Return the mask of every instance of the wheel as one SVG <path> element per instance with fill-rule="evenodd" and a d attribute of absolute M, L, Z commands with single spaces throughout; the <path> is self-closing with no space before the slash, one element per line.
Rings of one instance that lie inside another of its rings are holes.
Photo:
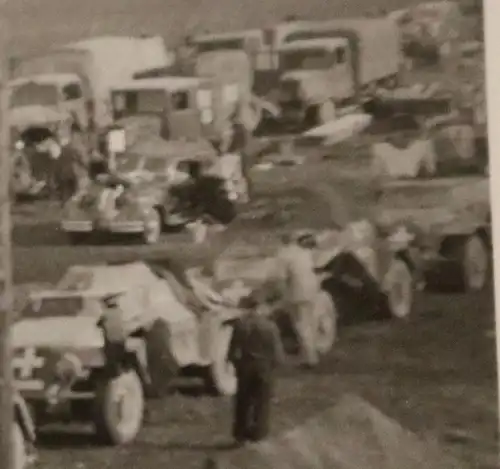
<path fill-rule="evenodd" d="M 127 444 L 134 440 L 142 426 L 145 403 L 143 387 L 138 374 L 133 370 L 127 370 L 103 383 L 99 386 L 95 400 L 94 421 L 96 432 L 99 439 L 105 443 L 114 445 Z"/>
<path fill-rule="evenodd" d="M 209 388 L 219 395 L 230 396 L 235 394 L 237 384 L 235 370 L 233 365 L 228 359 L 228 350 L 233 331 L 232 325 L 221 325 L 215 346 L 215 351 L 212 363 L 209 370 Z"/>
<path fill-rule="evenodd" d="M 403 319 L 409 317 L 412 311 L 413 305 L 414 283 L 412 274 L 407 263 L 400 259 L 394 258 L 391 263 L 384 279 L 384 283 L 383 287 L 387 296 L 389 309 L 391 316 L 399 319 Z"/>
<path fill-rule="evenodd" d="M 467 291 L 481 291 L 487 286 L 489 271 L 489 257 L 487 248 L 484 241 L 478 235 L 471 235 L 465 242 L 463 253 L 463 264 L 464 286 Z"/>
<path fill-rule="evenodd" d="M 318 353 L 321 355 L 327 354 L 332 348 L 337 338 L 337 310 L 334 302 L 330 295 L 326 292 L 323 291 L 319 294 L 316 306 L 317 329 L 315 341 Z"/>
<path fill-rule="evenodd" d="M 157 209 L 153 209 L 146 217 L 143 235 L 143 239 L 144 243 L 149 245 L 156 244 L 160 240 L 162 229 L 162 218 L 160 213 Z"/>
<path fill-rule="evenodd" d="M 26 448 L 26 444 L 23 432 L 21 427 L 18 422 L 15 422 L 13 426 L 12 440 L 13 460 L 13 469 L 26 469 L 28 462 L 28 457 Z"/>

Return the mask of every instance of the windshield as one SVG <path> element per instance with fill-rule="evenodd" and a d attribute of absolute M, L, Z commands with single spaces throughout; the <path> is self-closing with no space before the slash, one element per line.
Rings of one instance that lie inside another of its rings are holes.
<path fill-rule="evenodd" d="M 77 296 L 75 297 L 63 297 L 36 299 L 32 300 L 26 305 L 21 314 L 21 318 L 59 317 L 69 317 L 82 316 L 99 318 L 102 311 L 102 306 L 99 299 L 93 298 L 84 298 Z"/>
<path fill-rule="evenodd" d="M 280 63 L 284 70 L 321 70 L 328 69 L 332 64 L 331 56 L 330 52 L 324 49 L 317 49 L 310 48 L 306 49 L 282 52 L 280 59 Z"/>
<path fill-rule="evenodd" d="M 16 87 L 11 90 L 10 101 L 10 108 L 15 108 L 23 106 L 39 105 L 42 106 L 54 106 L 58 104 L 58 89 L 56 85 L 43 84 L 43 85 L 35 83 L 28 83 Z"/>

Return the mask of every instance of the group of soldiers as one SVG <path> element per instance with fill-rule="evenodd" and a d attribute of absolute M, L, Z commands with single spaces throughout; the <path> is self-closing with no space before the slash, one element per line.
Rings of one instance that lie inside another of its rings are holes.
<path fill-rule="evenodd" d="M 270 428 L 271 406 L 276 370 L 279 365 L 287 365 L 293 362 L 286 353 L 276 324 L 270 316 L 270 292 L 265 287 L 259 288 L 243 299 L 241 306 L 248 311 L 235 324 L 228 357 L 235 367 L 238 383 L 234 406 L 233 435 L 236 444 L 244 444 L 249 441 L 260 441 L 268 436 Z M 281 298 L 285 299 L 283 305 L 290 314 L 299 340 L 300 350 L 299 364 L 308 368 L 318 365 L 318 356 L 314 342 L 317 318 L 315 316 L 315 304 L 320 288 L 312 251 L 315 245 L 315 239 L 311 233 L 301 232 L 284 235 L 282 246 L 277 255 L 277 279 Z"/>

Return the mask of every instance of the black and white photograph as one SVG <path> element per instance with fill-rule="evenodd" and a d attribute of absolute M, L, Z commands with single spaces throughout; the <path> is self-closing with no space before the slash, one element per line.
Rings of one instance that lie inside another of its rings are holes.
<path fill-rule="evenodd" d="M 7 469 L 491 469 L 500 468 L 497 364 L 494 245 L 492 181 L 500 174 L 488 156 L 500 151 L 500 141 L 494 145 L 497 76 L 491 74 L 497 53 L 491 0 L 445 0 L 1 0 L 0 13 L 0 467 Z"/>

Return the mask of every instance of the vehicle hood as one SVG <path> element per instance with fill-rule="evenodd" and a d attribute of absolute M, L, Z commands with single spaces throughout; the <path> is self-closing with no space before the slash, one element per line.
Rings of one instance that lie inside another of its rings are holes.
<path fill-rule="evenodd" d="M 10 121 L 11 127 L 22 129 L 34 125 L 46 126 L 59 123 L 69 118 L 67 113 L 59 111 L 53 107 L 37 105 L 28 105 L 26 106 L 21 106 L 10 110 Z"/>
<path fill-rule="evenodd" d="M 292 70 L 284 73 L 281 78 L 280 82 L 282 90 L 286 84 L 286 83 L 295 82 L 298 89 L 299 98 L 308 101 L 314 101 L 321 98 L 319 96 L 324 96 L 325 82 L 324 72 L 312 70 Z"/>
<path fill-rule="evenodd" d="M 22 319 L 13 326 L 12 331 L 12 344 L 14 348 L 31 347 L 74 348 L 99 348 L 104 346 L 104 338 L 95 318 L 85 317 L 43 317 L 45 318 Z"/>

